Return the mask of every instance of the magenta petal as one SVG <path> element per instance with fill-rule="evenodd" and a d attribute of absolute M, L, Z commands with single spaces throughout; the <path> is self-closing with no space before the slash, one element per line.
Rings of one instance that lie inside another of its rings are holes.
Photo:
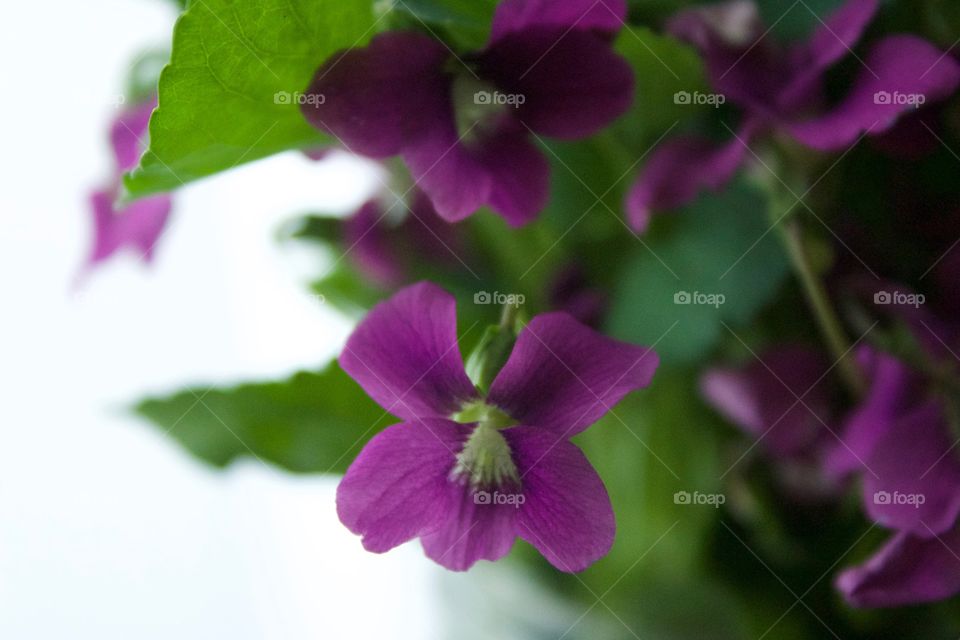
<path fill-rule="evenodd" d="M 455 128 L 452 113 L 448 113 L 446 117 L 434 121 L 433 128 L 414 144 L 404 148 L 403 157 L 417 186 L 428 196 L 439 216 L 450 222 L 456 222 L 467 218 L 489 201 L 493 187 L 493 179 L 489 171 L 482 161 L 473 155 L 460 139 Z"/>
<path fill-rule="evenodd" d="M 627 61 L 616 53 L 609 44 L 587 32 L 533 31 L 508 36 L 496 42 L 480 56 L 479 73 L 494 82 L 501 91 L 522 96 L 524 101 L 517 109 L 517 117 L 532 130 L 544 136 L 565 139 L 576 139 L 592 134 L 628 110 L 634 97 L 633 71 Z"/>
<path fill-rule="evenodd" d="M 437 122 L 436 127 L 417 144 L 405 149 L 404 158 L 420 190 L 429 197 L 437 214 L 449 222 L 456 222 L 468 217 L 484 205 L 488 205 L 514 226 L 519 226 L 532 220 L 546 205 L 549 195 L 549 164 L 541 152 L 529 139 L 527 132 L 517 123 L 508 118 L 493 131 L 468 131 L 469 143 L 461 141 L 454 130 L 452 120 L 444 119 Z"/>
<path fill-rule="evenodd" d="M 909 368 L 892 356 L 863 347 L 857 354 L 857 360 L 870 379 L 870 388 L 867 395 L 847 419 L 842 428 L 841 441 L 827 455 L 825 466 L 828 471 L 837 476 L 843 476 L 861 468 L 872 455 L 877 444 L 888 432 L 897 418 L 909 409 L 915 393 L 913 382 L 915 376 Z"/>
<path fill-rule="evenodd" d="M 94 192 L 90 199 L 94 220 L 94 243 L 88 263 L 93 264 L 101 262 L 119 250 L 125 248 L 134 249 L 141 258 L 148 262 L 152 259 L 156 244 L 164 229 L 171 210 L 171 198 L 166 195 L 158 195 L 137 200 L 120 209 L 115 208 L 116 192 L 111 189 Z"/>
<path fill-rule="evenodd" d="M 565 313 L 555 312 L 536 316 L 522 331 L 508 360 L 491 385 L 488 399 L 519 422 L 551 430 L 556 436 L 567 438 L 583 430 L 600 418 L 629 392 L 649 385 L 659 362 L 658 356 L 651 349 L 613 340 L 584 326 Z"/>
<path fill-rule="evenodd" d="M 426 555 L 442 566 L 455 571 L 465 571 L 479 560 L 494 561 L 506 555 L 512 547 L 516 537 L 517 506 L 510 504 L 479 504 L 473 491 L 461 484 L 447 482 L 447 496 L 448 512 L 442 525 L 433 532 L 420 538 Z"/>
<path fill-rule="evenodd" d="M 378 199 L 372 199 L 363 204 L 355 213 L 343 221 L 343 241 L 345 253 L 365 277 L 386 288 L 399 284 L 404 278 L 405 270 L 395 254 L 388 213 Z"/>
<path fill-rule="evenodd" d="M 784 91 L 781 101 L 787 104 L 801 102 L 813 92 L 818 92 L 825 71 L 842 58 L 849 54 L 860 38 L 864 30 L 878 10 L 878 0 L 848 0 L 848 2 L 833 12 L 820 23 L 808 41 L 801 44 L 791 52 L 792 65 L 798 72 Z"/>
<path fill-rule="evenodd" d="M 589 30 L 599 34 L 612 37 L 623 25 L 627 15 L 627 8 L 625 0 L 522 0 L 505 0 L 497 6 L 493 21 L 491 41 L 495 41 L 507 35 L 536 28 L 548 28 L 563 31 L 568 29 Z"/>
<path fill-rule="evenodd" d="M 146 147 L 144 140 L 146 136 L 151 115 L 157 103 L 155 98 L 146 102 L 134 106 L 120 114 L 111 126 L 110 137 L 118 172 L 123 173 L 135 167 L 138 163 Z"/>
<path fill-rule="evenodd" d="M 931 538 L 899 533 L 892 538 L 872 557 L 863 565 L 845 570 L 836 580 L 836 586 L 850 604 L 856 607 L 894 607 L 936 601 L 948 598 L 960 592 L 960 529 L 953 529 L 947 534 Z"/>
<path fill-rule="evenodd" d="M 531 141 L 525 131 L 519 129 L 519 125 L 501 129 L 496 136 L 484 141 L 481 151 L 481 160 L 488 170 L 491 182 L 491 190 L 488 204 L 512 226 L 516 227 L 527 223 L 534 219 L 546 205 L 549 197 L 549 164 L 543 154 Z"/>
<path fill-rule="evenodd" d="M 341 366 L 375 400 L 388 411 L 405 419 L 436 417 L 446 418 L 458 410 L 463 402 L 474 398 L 475 390 L 465 372 L 457 340 L 455 298 L 432 283 L 418 283 L 401 290 L 390 298 L 374 307 L 349 338 L 339 359 Z"/>
<path fill-rule="evenodd" d="M 704 191 L 718 191 L 730 181 L 743 163 L 748 151 L 747 145 L 752 134 L 752 128 L 748 127 L 739 133 L 739 137 L 719 146 L 705 139 L 689 137 L 678 137 L 670 139 L 655 149 L 628 193 L 625 205 L 628 219 L 632 227 L 639 232 L 645 231 L 654 212 L 679 208 L 693 201 Z"/>
<path fill-rule="evenodd" d="M 615 532 L 615 517 L 607 492 L 601 479 L 580 449 L 568 441 L 556 439 L 555 434 L 540 428 L 522 426 L 508 429 L 503 432 L 511 447 L 514 460 L 521 475 L 524 499 L 517 522 L 517 534 L 538 549 L 553 566 L 568 573 L 581 571 L 606 554 L 613 544 Z"/>
<path fill-rule="evenodd" d="M 380 553 L 436 529 L 449 515 L 451 508 L 448 476 L 455 463 L 455 458 L 469 432 L 465 426 L 443 420 L 424 420 L 392 425 L 371 439 L 348 469 L 337 490 L 337 512 L 343 524 L 353 532 L 362 536 L 362 543 L 367 550 Z"/>
<path fill-rule="evenodd" d="M 941 533 L 952 528 L 960 512 L 960 466 L 943 409 L 938 402 L 929 402 L 899 419 L 877 443 L 867 463 L 863 489 L 867 513 L 879 523 L 889 528 L 905 530 L 922 535 Z"/>
<path fill-rule="evenodd" d="M 890 129 L 902 114 L 913 111 L 917 105 L 903 102 L 910 96 L 922 96 L 925 105 L 951 95 L 960 83 L 960 63 L 925 40 L 909 35 L 898 35 L 885 38 L 873 47 L 865 60 L 866 68 L 862 70 L 851 91 L 843 101 L 823 116 L 789 126 L 789 132 L 801 142 L 816 149 L 828 151 L 841 149 L 851 144 L 864 132 L 875 134 Z"/>
<path fill-rule="evenodd" d="M 427 36 L 410 32 L 387 32 L 377 36 L 365 47 L 347 50 L 333 57 L 318 70 L 307 92 L 322 98 L 302 104 L 303 114 L 310 123 L 336 137 L 348 151 L 372 157 L 384 157 L 398 154 L 405 145 L 416 140 L 434 125 L 435 114 L 445 107 L 449 110 L 449 81 L 442 68 L 450 53 L 441 43 Z"/>
<path fill-rule="evenodd" d="M 829 401 L 825 388 L 817 384 L 829 369 L 828 363 L 816 352 L 801 346 L 781 346 L 762 355 L 762 362 L 755 361 L 743 369 L 712 369 L 704 375 L 701 386 L 705 397 L 720 413 L 755 437 L 762 439 L 764 445 L 776 455 L 788 456 L 801 454 L 820 437 L 824 435 L 830 420 Z"/>

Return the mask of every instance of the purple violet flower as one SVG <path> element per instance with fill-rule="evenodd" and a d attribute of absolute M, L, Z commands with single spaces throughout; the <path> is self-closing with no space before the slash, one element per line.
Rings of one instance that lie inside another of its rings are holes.
<path fill-rule="evenodd" d="M 824 107 L 824 78 L 827 71 L 853 48 L 878 9 L 878 0 L 850 0 L 825 19 L 808 40 L 786 48 L 771 43 L 752 0 L 737 0 L 681 11 L 671 19 L 666 30 L 695 46 L 703 54 L 712 88 L 744 111 L 743 120 L 734 138 L 721 146 L 701 137 L 683 136 L 673 138 L 656 149 L 625 199 L 628 218 L 634 229 L 645 231 L 653 211 L 677 208 L 693 200 L 703 190 L 719 190 L 730 180 L 748 156 L 750 141 L 761 133 L 776 131 L 818 151 L 839 151 L 854 143 L 862 134 L 877 135 L 891 129 L 903 113 L 913 113 L 920 104 L 930 104 L 951 95 L 960 83 L 960 64 L 932 44 L 914 35 L 899 34 L 883 38 L 869 48 L 850 92 L 836 106 Z"/>
<path fill-rule="evenodd" d="M 863 565 L 845 570 L 837 579 L 836 585 L 852 605 L 864 607 L 896 606 L 946 598 L 960 592 L 960 534 L 957 519 L 960 514 L 960 461 L 954 449 L 955 435 L 951 428 L 945 398 L 931 392 L 929 381 L 908 365 L 891 355 L 864 348 L 857 355 L 871 382 L 870 389 L 859 407 L 850 416 L 843 428 L 843 441 L 826 460 L 827 470 L 839 476 L 861 471 L 864 509 L 873 520 L 895 533 L 888 543 Z"/>
<path fill-rule="evenodd" d="M 547 160 L 530 138 L 530 133 L 562 139 L 578 139 L 598 130 L 629 109 L 633 94 L 633 73 L 627 62 L 613 51 L 609 41 L 620 28 L 627 13 L 625 0 L 505 0 L 496 8 L 490 41 L 483 50 L 458 57 L 444 43 L 421 33 L 402 31 L 379 34 L 365 47 L 345 50 L 321 66 L 307 91 L 324 97 L 302 106 L 308 122 L 336 137 L 347 150 L 377 159 L 400 154 L 418 186 L 427 194 L 441 217 L 451 222 L 464 219 L 486 204 L 515 226 L 527 223 L 545 206 L 548 195 L 549 169 Z"/>
<path fill-rule="evenodd" d="M 116 205 L 120 192 L 122 175 L 136 166 L 146 147 L 145 141 L 150 117 L 157 103 L 154 98 L 123 111 L 112 124 L 110 131 L 110 139 L 115 161 L 115 168 L 109 184 L 93 193 L 90 199 L 94 225 L 94 241 L 87 264 L 88 268 L 99 264 L 122 248 L 133 248 L 147 263 L 152 259 L 156 243 L 164 229 L 171 209 L 172 199 L 166 194 L 142 198 L 126 205 Z"/>
<path fill-rule="evenodd" d="M 385 289 L 392 289 L 411 281 L 411 263 L 415 260 L 442 267 L 455 266 L 463 249 L 459 230 L 443 221 L 436 213 L 429 199 L 415 187 L 407 197 L 407 203 L 402 208 L 394 205 L 392 209 L 383 197 L 375 197 L 367 201 L 355 212 L 343 221 L 343 242 L 346 254 L 359 271 L 370 281 Z"/>
<path fill-rule="evenodd" d="M 819 448 L 828 432 L 825 423 L 833 417 L 830 399 L 825 387 L 818 384 L 829 370 L 829 365 L 820 353 L 801 345 L 781 345 L 763 354 L 762 358 L 742 368 L 717 368 L 706 371 L 701 380 L 701 390 L 708 403 L 732 423 L 763 443 L 764 447 L 780 459 L 807 455 Z"/>
<path fill-rule="evenodd" d="M 581 451 L 568 440 L 607 413 L 625 394 L 649 385 L 659 360 L 651 349 L 613 341 L 559 312 L 538 315 L 521 331 L 508 360 L 483 396 L 467 376 L 458 347 L 455 298 L 431 283 L 420 283 L 404 289 L 374 308 L 350 337 L 340 357 L 340 364 L 380 406 L 404 420 L 373 437 L 349 468 L 337 491 L 339 519 L 361 537 L 365 549 L 380 553 L 419 536 L 427 556 L 451 570 L 466 570 L 479 559 L 497 560 L 509 552 L 517 536 L 533 544 L 558 570 L 579 572 L 607 553 L 613 541 L 616 522 L 604 484 Z"/>

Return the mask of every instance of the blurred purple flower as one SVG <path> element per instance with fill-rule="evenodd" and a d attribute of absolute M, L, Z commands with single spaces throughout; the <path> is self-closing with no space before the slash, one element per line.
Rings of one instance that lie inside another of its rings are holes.
<path fill-rule="evenodd" d="M 707 371 L 701 379 L 701 390 L 708 403 L 732 423 L 760 441 L 773 455 L 782 458 L 808 456 L 819 449 L 828 433 L 826 425 L 832 418 L 832 409 L 826 387 L 818 384 L 829 370 L 829 364 L 820 353 L 801 345 L 782 345 L 770 350 L 743 368 L 717 368 Z"/>
<path fill-rule="evenodd" d="M 896 607 L 946 599 L 960 592 L 960 528 L 954 528 L 940 535 L 916 535 L 905 532 L 898 532 L 875 554 L 862 565 L 843 571 L 836 580 L 837 587 L 851 605 L 859 607 Z"/>
<path fill-rule="evenodd" d="M 585 325 L 592 327 L 598 327 L 602 322 L 608 307 L 608 296 L 601 288 L 593 286 L 587 279 L 582 268 L 574 263 L 560 269 L 554 274 L 549 287 L 549 303 L 551 308 L 566 312 Z"/>
<path fill-rule="evenodd" d="M 164 230 L 171 208 L 171 198 L 166 194 L 146 197 L 124 205 L 116 204 L 120 196 L 122 175 L 136 166 L 146 147 L 145 143 L 150 117 L 156 105 L 155 98 L 133 106 L 121 113 L 111 125 L 110 138 L 115 164 L 109 185 L 92 193 L 90 200 L 94 226 L 93 244 L 87 263 L 87 268 L 97 265 L 119 250 L 126 248 L 134 249 L 141 258 L 148 262 L 152 259 L 156 242 Z"/>
<path fill-rule="evenodd" d="M 463 250 L 459 230 L 440 219 L 426 195 L 414 188 L 404 211 L 393 212 L 380 196 L 369 200 L 343 222 L 343 243 L 345 252 L 356 267 L 368 280 L 383 288 L 391 289 L 412 281 L 412 261 L 427 262 L 443 267 L 452 263 Z"/>
<path fill-rule="evenodd" d="M 849 93 L 837 104 L 825 107 L 824 80 L 826 72 L 854 47 L 877 10 L 878 0 L 850 0 L 824 20 L 807 41 L 785 48 L 771 42 L 753 1 L 734 0 L 726 3 L 681 11 L 670 20 L 667 31 L 695 46 L 703 54 L 712 88 L 745 112 L 736 137 L 721 146 L 701 137 L 679 136 L 656 148 L 625 200 L 628 218 L 637 231 L 646 229 L 653 211 L 679 207 L 693 200 L 703 190 L 719 190 L 731 179 L 747 157 L 751 140 L 761 133 L 774 130 L 818 151 L 837 151 L 853 143 L 863 134 L 877 135 L 889 130 L 903 113 L 913 113 L 920 104 L 928 104 L 952 95 L 960 82 L 960 63 L 930 43 L 916 36 L 897 34 L 881 39 L 870 47 Z"/>
<path fill-rule="evenodd" d="M 857 357 L 871 381 L 870 389 L 859 407 L 851 414 L 843 428 L 842 441 L 825 461 L 828 471 L 838 476 L 860 472 L 865 512 L 877 523 L 896 532 L 889 542 L 863 565 L 846 570 L 838 577 L 837 586 L 852 605 L 865 607 L 896 606 L 946 598 L 960 591 L 960 531 L 957 527 L 957 518 L 960 513 L 960 460 L 955 451 L 955 434 L 951 427 L 945 396 L 935 393 L 928 379 L 894 356 L 863 347 Z"/>
<path fill-rule="evenodd" d="M 626 14 L 625 0 L 506 0 L 497 6 L 490 40 L 485 49 L 459 57 L 440 41 L 416 32 L 386 32 L 375 37 L 368 46 L 344 51 L 321 66 L 307 91 L 324 98 L 303 105 L 303 113 L 311 124 L 335 136 L 349 151 L 375 158 L 401 155 L 418 186 L 427 194 L 441 217 L 451 222 L 464 219 L 486 204 L 515 226 L 527 223 L 547 204 L 549 168 L 545 157 L 531 141 L 529 133 L 564 139 L 577 139 L 593 133 L 627 110 L 633 97 L 633 74 L 627 62 L 613 51 L 609 41 L 621 26 Z"/>
<path fill-rule="evenodd" d="M 596 421 L 626 394 L 649 384 L 659 361 L 653 350 L 611 340 L 585 327 L 563 312 L 535 316 L 520 334 L 506 364 L 494 380 L 487 395 L 482 397 L 466 374 L 458 347 L 454 298 L 430 282 L 407 287 L 374 308 L 349 339 L 340 358 L 341 365 L 382 407 L 404 420 L 375 436 L 353 462 L 337 490 L 339 519 L 373 552 L 383 552 L 419 536 L 428 557 L 451 570 L 466 570 L 479 559 L 496 560 L 507 554 L 517 536 L 531 543 L 555 566 L 564 571 L 580 571 L 607 553 L 614 539 L 614 514 L 602 482 L 581 451 L 568 440 Z"/>

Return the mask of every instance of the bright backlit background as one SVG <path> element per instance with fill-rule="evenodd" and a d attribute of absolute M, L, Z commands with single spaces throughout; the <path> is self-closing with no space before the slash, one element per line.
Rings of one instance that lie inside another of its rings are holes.
<path fill-rule="evenodd" d="M 178 192 L 172 224 L 150 269 L 128 255 L 112 261 L 79 286 L 74 281 L 89 245 L 88 191 L 108 175 L 111 160 L 105 134 L 131 60 L 145 47 L 167 45 L 175 13 L 163 0 L 102 0 L 92 3 L 56 1 L 9 5 L 0 24 L 0 56 L 4 61 L 2 187 L 0 380 L 3 391 L 0 448 L 0 639 L 334 638 L 437 637 L 441 619 L 436 602 L 442 572 L 424 559 L 418 545 L 408 545 L 384 556 L 369 555 L 337 521 L 334 504 L 335 479 L 291 476 L 251 459 L 220 474 L 189 457 L 169 438 L 129 415 L 129 404 L 146 393 L 165 393 L 185 384 L 220 384 L 282 376 L 299 368 L 318 368 L 334 354 L 350 326 L 305 293 L 306 266 L 316 274 L 318 256 L 280 251 L 275 239 L 278 224 L 296 214 L 314 210 L 350 210 L 370 187 L 370 172 L 347 157 L 319 165 L 294 154 L 268 159 Z"/>

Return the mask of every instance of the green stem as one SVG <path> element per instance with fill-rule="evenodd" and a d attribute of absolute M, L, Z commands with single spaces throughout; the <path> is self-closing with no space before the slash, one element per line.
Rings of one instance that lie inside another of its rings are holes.
<path fill-rule="evenodd" d="M 507 302 L 502 306 L 499 326 L 503 330 L 513 334 L 519 312 L 519 305 Z"/>
<path fill-rule="evenodd" d="M 820 331 L 836 361 L 839 372 L 850 392 L 856 397 L 861 397 L 867 387 L 862 374 L 852 357 L 852 346 L 843 329 L 838 317 L 829 300 L 825 287 L 812 268 L 804 241 L 802 229 L 798 221 L 794 218 L 779 226 L 787 251 L 808 303 L 815 316 Z"/>

